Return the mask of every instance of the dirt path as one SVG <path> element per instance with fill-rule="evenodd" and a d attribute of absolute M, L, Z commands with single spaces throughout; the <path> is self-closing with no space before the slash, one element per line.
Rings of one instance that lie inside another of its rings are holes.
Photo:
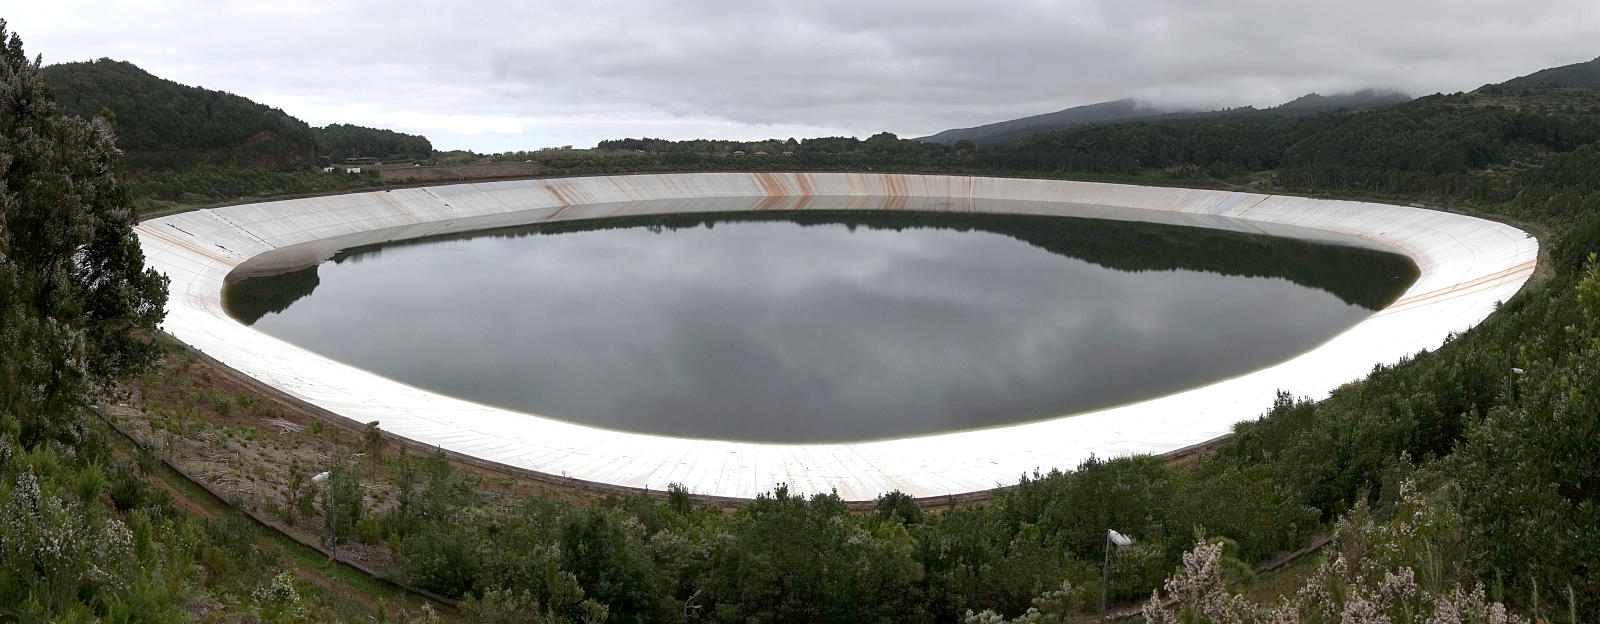
<path fill-rule="evenodd" d="M 367 610 L 376 613 L 382 612 L 382 605 L 372 596 L 346 583 L 335 580 L 319 570 L 285 560 L 285 564 L 296 576 L 344 599 L 354 601 Z M 169 494 L 175 504 L 188 513 L 206 520 L 213 520 L 219 515 L 216 510 L 196 500 L 174 484 L 164 475 L 152 471 L 145 474 L 149 482 Z M 119 461 L 131 462 L 134 456 L 122 448 L 112 448 L 112 455 Z"/>
<path fill-rule="evenodd" d="M 373 597 L 344 583 L 335 581 L 320 571 L 299 564 L 289 563 L 290 570 L 298 577 L 342 598 L 355 601 L 369 611 L 377 613 L 383 608 Z M 208 520 L 215 518 L 216 512 L 191 498 L 162 476 L 149 473 L 150 482 L 170 494 L 176 504 L 187 512 Z"/>
<path fill-rule="evenodd" d="M 215 518 L 216 514 L 213 510 L 190 498 L 164 478 L 154 474 L 148 475 L 151 482 L 163 490 L 169 493 L 175 502 L 183 509 L 192 514 L 208 520 Z"/>
<path fill-rule="evenodd" d="M 291 564 L 290 569 L 297 576 L 343 598 L 354 600 L 368 610 L 377 613 L 382 609 L 381 605 L 369 595 L 345 584 L 336 582 L 325 574 L 318 570 L 297 564 Z"/>
<path fill-rule="evenodd" d="M 167 492 L 178 506 L 189 513 L 208 520 L 216 517 L 216 512 L 191 498 L 162 476 L 154 473 L 148 473 L 146 476 L 152 484 Z M 112 448 L 112 456 L 119 461 L 132 463 L 132 455 L 122 448 Z"/>

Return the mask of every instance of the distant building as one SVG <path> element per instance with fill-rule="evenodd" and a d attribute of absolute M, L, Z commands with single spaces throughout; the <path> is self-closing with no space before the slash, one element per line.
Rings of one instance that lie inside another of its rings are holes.
<path fill-rule="evenodd" d="M 745 151 L 743 150 L 735 150 L 732 155 L 745 155 Z"/>
<path fill-rule="evenodd" d="M 793 156 L 795 152 L 791 151 L 783 151 L 782 154 L 784 156 Z"/>
<path fill-rule="evenodd" d="M 362 172 L 362 167 L 348 167 L 344 169 L 346 173 L 354 174 L 358 174 Z"/>
<path fill-rule="evenodd" d="M 321 169 L 325 173 L 330 173 L 335 171 L 335 167 L 331 166 L 326 166 Z"/>

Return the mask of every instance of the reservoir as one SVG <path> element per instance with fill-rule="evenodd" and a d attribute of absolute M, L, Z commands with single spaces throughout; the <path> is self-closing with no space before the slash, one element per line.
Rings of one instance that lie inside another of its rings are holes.
<path fill-rule="evenodd" d="M 1037 421 L 1146 399 L 1241 375 L 1291 358 L 1326 341 L 1392 302 L 1416 279 L 1416 267 L 1402 256 L 1351 241 L 1315 242 L 1212 229 L 1079 218 L 919 211 L 914 197 L 894 211 L 725 212 L 613 218 L 515 227 L 347 248 L 318 265 L 227 281 L 222 297 L 230 315 L 258 330 L 333 359 L 441 394 L 595 427 L 672 436 L 772 443 L 851 442 L 985 428 Z"/>

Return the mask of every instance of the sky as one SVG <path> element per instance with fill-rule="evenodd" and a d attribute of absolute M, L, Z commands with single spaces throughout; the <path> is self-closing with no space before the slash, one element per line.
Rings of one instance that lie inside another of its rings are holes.
<path fill-rule="evenodd" d="M 334 0 L 107 2 L 0 0 L 0 16 L 46 64 L 113 57 L 177 82 L 235 93 L 283 110 L 312 124 L 351 123 L 426 135 L 437 148 L 496 152 L 568 145 L 591 147 L 599 140 L 628 137 L 753 139 L 869 135 L 886 130 L 908 138 L 1126 97 L 1172 107 L 1273 106 L 1310 92 L 1329 94 L 1376 87 L 1420 95 L 1454 92 L 1600 56 L 1600 0 L 1085 0 L 1047 1 L 697 0 L 692 2 L 484 0 L 472 3 Z"/>

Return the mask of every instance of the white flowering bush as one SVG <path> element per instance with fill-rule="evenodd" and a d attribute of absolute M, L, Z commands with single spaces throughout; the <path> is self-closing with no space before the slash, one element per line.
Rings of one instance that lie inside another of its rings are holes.
<path fill-rule="evenodd" d="M 1004 624 L 1011 622 L 1018 624 L 1062 624 L 1073 620 L 1085 609 L 1083 588 L 1074 585 L 1070 580 L 1065 580 L 1058 589 L 1045 592 L 1034 599 L 1031 607 L 1015 620 L 1007 620 L 1001 615 L 992 610 L 986 609 L 978 613 L 968 610 L 963 618 L 964 624 Z"/>
<path fill-rule="evenodd" d="M 288 572 L 281 572 L 272 578 L 270 582 L 251 591 L 251 597 L 260 611 L 265 621 L 290 623 L 291 622 L 309 622 L 309 613 L 296 585 L 293 575 Z"/>
<path fill-rule="evenodd" d="M 8 487 L 0 491 L 0 561 L 7 563 L 0 571 L 0 603 L 16 604 L 24 613 L 60 613 L 77 611 L 81 596 L 114 595 L 128 590 L 126 568 L 132 561 L 132 532 L 116 517 L 104 518 L 88 509 L 76 498 L 63 497 L 50 490 L 60 490 L 59 486 L 41 487 L 40 478 L 29 468 L 18 473 Z M 0 445 L 10 446 L 10 441 L 0 441 Z"/>
<path fill-rule="evenodd" d="M 1171 608 L 1165 607 L 1158 592 L 1143 608 L 1143 616 L 1150 624 L 1324 624 L 1510 624 L 1528 621 L 1509 612 L 1503 604 L 1489 600 L 1481 583 L 1470 583 L 1454 561 L 1444 561 L 1460 545 L 1461 526 L 1459 517 L 1448 503 L 1421 495 L 1409 481 L 1401 487 L 1402 497 L 1392 521 L 1377 523 L 1363 502 L 1339 521 L 1326 558 L 1295 593 L 1283 596 L 1275 605 L 1262 605 L 1230 590 L 1222 576 L 1223 545 L 1203 542 L 1184 555 L 1182 571 L 1163 585 L 1166 596 L 1178 602 Z"/>

